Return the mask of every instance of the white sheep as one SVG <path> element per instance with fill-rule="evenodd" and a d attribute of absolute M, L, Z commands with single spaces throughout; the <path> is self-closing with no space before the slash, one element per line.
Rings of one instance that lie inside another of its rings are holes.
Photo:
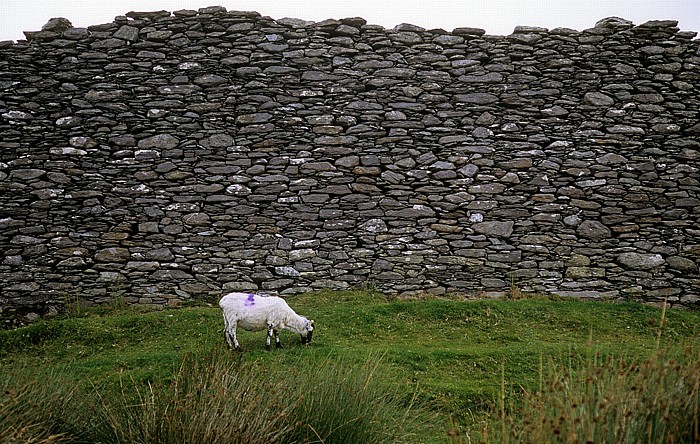
<path fill-rule="evenodd" d="M 269 351 L 271 338 L 274 333 L 276 346 L 280 349 L 279 329 L 285 329 L 300 334 L 302 344 L 310 344 L 314 328 L 314 321 L 298 315 L 291 309 L 284 299 L 278 297 L 257 295 L 250 293 L 242 293 L 234 292 L 226 295 L 221 299 L 219 304 L 223 312 L 224 322 L 224 335 L 229 349 L 233 346 L 235 350 L 239 350 L 239 344 L 237 340 L 236 331 L 237 326 L 249 331 L 258 331 L 267 329 L 267 337 L 266 346 Z"/>

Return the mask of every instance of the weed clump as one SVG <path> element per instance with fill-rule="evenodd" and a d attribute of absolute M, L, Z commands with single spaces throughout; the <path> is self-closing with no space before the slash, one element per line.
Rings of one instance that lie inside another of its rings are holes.
<path fill-rule="evenodd" d="M 543 388 L 533 393 L 523 391 L 520 401 L 512 402 L 509 410 L 496 412 L 481 427 L 481 442 L 556 443 L 588 443 L 698 442 L 700 435 L 698 428 L 700 401 L 700 350 L 690 351 L 682 361 L 671 357 L 664 351 L 645 358 L 602 357 L 594 356 L 580 364 L 558 365 L 551 363 L 545 371 Z"/>
<path fill-rule="evenodd" d="M 505 375 L 501 375 L 501 389 L 498 406 L 493 408 L 481 428 L 481 442 L 518 443 L 622 443 L 700 442 L 700 349 L 693 347 L 680 354 L 676 349 L 661 349 L 661 338 L 666 322 L 666 303 L 664 302 L 653 352 L 646 356 L 629 357 L 618 354 L 606 356 L 592 352 L 593 339 L 591 330 L 586 353 L 562 363 L 551 360 L 546 368 L 541 356 L 539 366 L 539 384 L 536 392 L 521 388 L 521 394 L 510 394 L 508 407 L 506 403 Z"/>

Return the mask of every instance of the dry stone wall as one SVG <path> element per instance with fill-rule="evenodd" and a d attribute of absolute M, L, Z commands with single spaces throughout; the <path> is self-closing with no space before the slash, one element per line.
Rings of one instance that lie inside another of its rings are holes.
<path fill-rule="evenodd" d="M 390 293 L 459 293 L 493 296 L 516 290 L 605 299 L 628 298 L 695 305 L 700 294 L 700 142 L 700 55 L 695 33 L 679 31 L 674 21 L 655 21 L 636 26 L 619 18 L 604 19 L 587 31 L 519 27 L 509 36 L 488 36 L 481 29 L 427 30 L 406 23 L 388 31 L 356 17 L 315 23 L 210 7 L 194 11 L 130 13 L 106 24 L 76 29 L 65 19 L 53 19 L 40 31 L 26 33 L 28 41 L 0 43 L 0 309 L 4 315 L 53 312 L 76 295 L 99 304 L 118 294 L 133 302 L 168 305 L 193 298 L 214 298 L 228 290 L 258 290 L 286 294 L 314 289 L 371 286 Z"/>

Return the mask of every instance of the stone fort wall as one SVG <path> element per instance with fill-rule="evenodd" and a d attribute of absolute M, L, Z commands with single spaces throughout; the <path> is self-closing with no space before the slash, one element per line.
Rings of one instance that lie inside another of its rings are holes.
<path fill-rule="evenodd" d="M 460 293 L 495 297 L 516 290 L 597 299 L 627 298 L 697 306 L 700 294 L 700 55 L 695 33 L 679 31 L 674 21 L 654 21 L 639 25 L 611 17 L 584 31 L 519 27 L 509 36 L 488 36 L 481 29 L 427 30 L 406 23 L 389 30 L 355 17 L 314 23 L 210 7 L 194 11 L 130 13 L 107 24 L 75 29 L 66 19 L 51 20 L 42 31 L 27 32 L 27 42 L 0 42 L 0 310 L 4 315 L 53 312 L 75 294 L 89 302 L 102 303 L 117 294 L 137 303 L 172 304 L 193 298 L 215 298 L 229 290 L 256 290 L 286 294 L 324 288 L 375 287 L 388 293 Z"/>

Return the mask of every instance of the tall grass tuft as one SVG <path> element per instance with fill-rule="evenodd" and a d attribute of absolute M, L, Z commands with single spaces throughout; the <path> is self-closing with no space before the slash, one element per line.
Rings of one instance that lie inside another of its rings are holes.
<path fill-rule="evenodd" d="M 18 443 L 49 444 L 69 442 L 69 437 L 86 427 L 77 412 L 82 411 L 84 407 L 82 395 L 75 389 L 75 385 L 55 372 L 38 372 L 22 367 L 12 374 L 5 374 L 0 380 L 0 442 L 10 444 Z"/>
<path fill-rule="evenodd" d="M 140 443 L 178 444 L 199 443 L 368 443 L 409 442 L 409 426 L 416 420 L 411 413 L 412 403 L 399 395 L 395 387 L 380 383 L 382 376 L 379 360 L 372 357 L 363 365 L 355 365 L 351 361 L 332 358 L 311 361 L 300 359 L 286 367 L 271 367 L 257 361 L 244 361 L 241 356 L 212 351 L 186 355 L 170 380 L 154 383 L 121 382 L 119 386 L 96 387 L 92 395 L 80 393 L 70 388 L 76 386 L 57 374 L 43 375 L 33 383 L 21 384 L 18 374 L 0 381 L 0 442 L 49 444 L 69 442 L 97 442 L 105 444 Z"/>
<path fill-rule="evenodd" d="M 503 414 L 495 414 L 482 427 L 482 442 L 555 443 L 623 443 L 700 442 L 700 434 L 698 430 L 700 399 L 700 350 L 691 350 L 681 359 L 672 358 L 666 352 L 658 352 L 647 358 L 591 357 L 580 366 L 550 364 L 546 371 L 544 388 L 538 393 L 524 392 L 522 401 Z M 505 432 L 500 428 L 505 423 Z"/>
<path fill-rule="evenodd" d="M 272 443 L 281 442 L 290 429 L 288 415 L 294 406 L 286 398 L 284 381 L 271 379 L 266 370 L 243 364 L 236 359 L 213 352 L 202 356 L 186 355 L 170 384 L 140 386 L 133 383 L 122 387 L 121 395 L 112 400 L 101 396 L 104 425 L 97 438 L 102 443 L 171 443 L 176 444 L 214 442 L 239 443 Z"/>
<path fill-rule="evenodd" d="M 329 357 L 312 367 L 306 364 L 292 370 L 291 377 L 295 382 L 294 393 L 299 401 L 292 413 L 297 424 L 287 442 L 321 443 L 361 443 L 365 444 L 411 442 L 410 425 L 415 418 L 412 414 L 413 400 L 402 399 L 395 387 L 380 382 L 386 378 L 386 367 L 381 366 L 381 358 L 371 354 L 362 366 L 351 365 L 347 360 Z"/>

